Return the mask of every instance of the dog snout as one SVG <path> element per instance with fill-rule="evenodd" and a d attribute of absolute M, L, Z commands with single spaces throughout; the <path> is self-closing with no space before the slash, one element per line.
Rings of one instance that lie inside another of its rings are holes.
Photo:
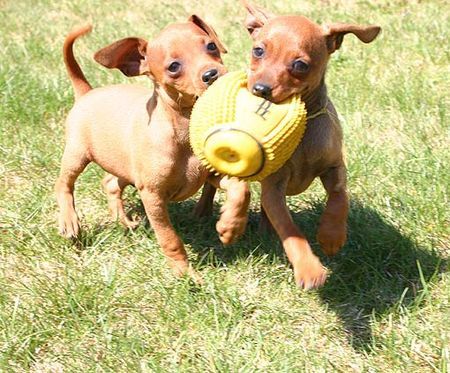
<path fill-rule="evenodd" d="M 258 83 L 257 83 L 253 86 L 252 91 L 252 93 L 257 96 L 265 98 L 270 98 L 272 94 L 272 87 L 266 84 Z"/>
<path fill-rule="evenodd" d="M 210 85 L 219 77 L 219 73 L 217 69 L 211 69 L 207 71 L 202 75 L 202 80 L 205 84 L 209 86 Z"/>

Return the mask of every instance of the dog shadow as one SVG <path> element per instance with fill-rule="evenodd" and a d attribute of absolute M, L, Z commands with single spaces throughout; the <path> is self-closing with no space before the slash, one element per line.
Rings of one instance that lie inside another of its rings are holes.
<path fill-rule="evenodd" d="M 291 211 L 294 220 L 306 235 L 314 250 L 331 272 L 327 282 L 318 292 L 322 300 L 341 320 L 349 337 L 349 341 L 354 349 L 369 351 L 374 342 L 371 324 L 373 317 L 379 318 L 391 312 L 394 307 L 420 306 L 428 283 L 449 269 L 449 263 L 437 253 L 424 248 L 412 239 L 403 234 L 375 209 L 369 207 L 358 201 L 352 201 L 349 214 L 347 243 L 338 255 L 333 258 L 327 258 L 322 254 L 315 237 L 318 222 L 324 208 L 323 203 L 317 203 L 300 211 Z M 215 204 L 213 217 L 197 218 L 192 215 L 196 201 L 191 199 L 183 202 L 169 205 L 169 213 L 175 229 L 182 239 L 197 257 L 194 261 L 197 267 L 220 267 L 244 260 L 250 256 L 276 257 L 287 263 L 286 256 L 276 235 L 261 235 L 258 231 L 259 211 L 250 211 L 248 228 L 238 243 L 224 249 L 218 238 L 215 228 L 219 213 L 219 206 Z M 132 215 L 145 216 L 145 211 L 137 198 L 130 206 Z M 143 220 L 145 230 L 149 228 L 148 220 Z"/>
<path fill-rule="evenodd" d="M 325 286 L 318 290 L 322 299 L 340 318 L 350 338 L 351 343 L 355 349 L 370 350 L 374 342 L 371 325 L 374 315 L 377 319 L 389 313 L 396 307 L 405 307 L 420 306 L 426 293 L 428 283 L 436 279 L 439 274 L 448 271 L 448 261 L 440 257 L 438 253 L 422 247 L 411 238 L 403 234 L 375 209 L 366 206 L 358 201 L 352 201 L 348 221 L 348 240 L 342 251 L 334 258 L 321 257 L 323 261 L 332 272 Z M 307 233 L 310 242 L 316 242 L 314 237 L 317 224 L 324 208 L 323 204 L 316 204 L 311 209 L 293 214 L 294 219 Z M 320 250 L 318 245 L 313 247 Z"/>
<path fill-rule="evenodd" d="M 422 247 L 411 238 L 403 234 L 383 216 L 377 211 L 358 201 L 352 201 L 350 209 L 348 223 L 348 241 L 339 254 L 333 258 L 327 258 L 322 254 L 315 237 L 318 222 L 324 208 L 323 203 L 317 203 L 304 210 L 291 212 L 294 220 L 306 235 L 314 250 L 331 272 L 328 281 L 318 292 L 323 302 L 339 317 L 349 337 L 349 341 L 355 349 L 369 351 L 374 342 L 371 324 L 373 317 L 379 318 L 389 313 L 396 307 L 420 306 L 423 299 L 429 282 L 437 278 L 439 274 L 448 270 L 449 263 L 435 252 Z M 218 266 L 227 265 L 238 260 L 245 260 L 250 254 L 254 256 L 275 256 L 286 262 L 284 252 L 278 239 L 273 236 L 261 236 L 258 231 L 259 211 L 250 211 L 248 229 L 237 245 L 224 249 L 218 240 L 214 225 L 218 218 L 218 209 L 216 205 L 214 216 L 208 219 L 197 220 L 190 217 L 196 202 L 191 200 L 170 207 L 175 227 L 184 241 L 202 258 L 206 257 L 212 250 L 214 259 L 206 264 Z"/>

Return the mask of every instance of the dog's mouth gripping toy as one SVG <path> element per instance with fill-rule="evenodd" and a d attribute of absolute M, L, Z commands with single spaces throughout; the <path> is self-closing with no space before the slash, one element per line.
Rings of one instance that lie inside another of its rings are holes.
<path fill-rule="evenodd" d="M 242 72 L 232 72 L 221 77 L 209 87 L 203 95 L 199 97 L 192 111 L 190 123 L 190 141 L 194 153 L 211 172 L 233 176 L 252 181 L 261 180 L 281 168 L 293 153 L 302 139 L 306 126 L 306 108 L 299 95 L 293 95 L 283 102 L 276 104 L 250 93 L 246 88 L 247 80 L 246 74 Z"/>

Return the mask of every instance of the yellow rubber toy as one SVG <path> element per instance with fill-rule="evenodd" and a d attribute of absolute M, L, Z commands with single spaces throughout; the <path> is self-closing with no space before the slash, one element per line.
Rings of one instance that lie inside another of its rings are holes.
<path fill-rule="evenodd" d="M 273 103 L 250 93 L 246 88 L 247 78 L 244 72 L 232 72 L 218 79 L 197 101 L 192 111 L 190 123 L 190 140 L 192 148 L 195 154 L 209 170 L 218 174 L 224 174 L 252 181 L 261 180 L 278 170 L 290 157 L 300 142 L 306 128 L 306 109 L 299 95 L 295 95 L 277 105 Z"/>

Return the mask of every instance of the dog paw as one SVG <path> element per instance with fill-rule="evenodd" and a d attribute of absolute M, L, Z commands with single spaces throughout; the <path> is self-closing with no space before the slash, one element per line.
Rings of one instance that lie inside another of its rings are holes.
<path fill-rule="evenodd" d="M 312 255 L 307 258 L 301 258 L 304 260 L 298 262 L 293 265 L 294 269 L 294 276 L 296 283 L 301 289 L 308 290 L 317 288 L 323 285 L 327 279 L 328 273 L 327 269 L 322 265 L 319 259 L 316 256 Z"/>
<path fill-rule="evenodd" d="M 129 218 L 126 215 L 120 219 L 121 224 L 126 228 L 133 230 L 139 225 L 139 221 L 133 220 Z"/>
<path fill-rule="evenodd" d="M 240 215 L 236 215 L 232 213 L 228 213 L 226 209 L 222 214 L 219 220 L 216 225 L 216 229 L 219 235 L 219 239 L 224 245 L 228 245 L 234 243 L 239 237 L 243 235 L 247 224 L 248 218 L 246 214 L 244 216 Z"/>
<path fill-rule="evenodd" d="M 109 212 L 111 217 L 114 221 L 118 221 L 121 224 L 126 228 L 133 230 L 139 225 L 139 221 L 134 220 L 129 218 L 124 208 L 123 204 L 123 200 L 120 198 L 110 198 L 108 201 Z"/>
<path fill-rule="evenodd" d="M 200 274 L 192 268 L 192 267 L 188 262 L 184 261 L 170 261 L 169 263 L 171 268 L 173 272 L 176 277 L 183 277 L 185 276 L 192 280 L 195 284 L 200 285 L 202 285 L 204 282 Z"/>
<path fill-rule="evenodd" d="M 78 217 L 75 211 L 74 213 L 60 214 L 59 219 L 59 233 L 64 237 L 69 239 L 76 238 L 79 234 L 80 230 L 80 226 Z"/>
<path fill-rule="evenodd" d="M 322 220 L 319 226 L 317 236 L 317 240 L 320 244 L 323 251 L 327 256 L 332 256 L 336 255 L 345 243 L 347 235 L 347 228 L 345 223 L 330 222 L 326 220 Z"/>
<path fill-rule="evenodd" d="M 190 266 L 185 275 L 192 280 L 195 284 L 199 285 L 203 285 L 204 283 L 204 281 L 200 274 L 191 267 Z"/>

